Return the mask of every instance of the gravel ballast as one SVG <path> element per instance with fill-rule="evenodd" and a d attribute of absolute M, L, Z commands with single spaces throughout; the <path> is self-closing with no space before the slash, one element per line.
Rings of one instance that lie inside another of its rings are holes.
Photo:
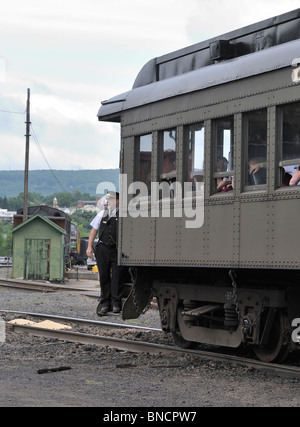
<path fill-rule="evenodd" d="M 171 408 L 228 407 L 267 406 L 300 406 L 299 380 L 282 378 L 250 369 L 201 359 L 199 356 L 185 355 L 164 356 L 160 355 L 137 354 L 89 345 L 81 345 L 8 332 L 5 342 L 0 343 L 0 407 L 19 407 L 38 406 L 57 407 L 101 407 L 105 413 L 106 408 L 140 408 L 167 407 Z M 122 323 L 121 317 L 114 315 L 99 318 L 96 314 L 97 299 L 84 295 L 77 291 L 59 291 L 50 293 L 32 292 L 0 287 L 0 309 L 34 312 Z M 157 310 L 150 309 L 138 319 L 127 323 L 144 326 L 159 328 L 160 322 Z"/>

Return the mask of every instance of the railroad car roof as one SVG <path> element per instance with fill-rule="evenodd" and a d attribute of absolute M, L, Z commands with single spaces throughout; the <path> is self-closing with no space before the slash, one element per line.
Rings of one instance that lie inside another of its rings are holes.
<path fill-rule="evenodd" d="M 259 74 L 268 72 L 278 69 L 291 66 L 292 60 L 300 56 L 300 8 L 292 11 L 205 41 L 151 60 L 142 69 L 136 78 L 132 89 L 103 102 L 98 113 L 98 120 L 119 122 L 123 111 L 176 96 Z"/>

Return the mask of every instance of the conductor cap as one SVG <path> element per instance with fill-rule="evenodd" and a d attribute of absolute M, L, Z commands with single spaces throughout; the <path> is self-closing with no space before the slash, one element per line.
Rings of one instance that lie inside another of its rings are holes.
<path fill-rule="evenodd" d="M 110 191 L 106 194 L 106 198 L 109 199 L 117 199 L 118 201 L 119 197 L 119 193 L 118 192 Z"/>

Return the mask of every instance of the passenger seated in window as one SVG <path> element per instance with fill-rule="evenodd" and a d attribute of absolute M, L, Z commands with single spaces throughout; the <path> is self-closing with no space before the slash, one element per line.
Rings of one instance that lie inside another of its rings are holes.
<path fill-rule="evenodd" d="M 229 161 L 225 158 L 227 157 L 218 157 L 217 159 L 216 168 L 216 172 L 220 172 L 227 171 Z"/>
<path fill-rule="evenodd" d="M 230 191 L 233 189 L 232 182 L 232 178 L 230 177 L 225 177 L 223 178 L 217 178 L 216 182 L 217 186 L 217 192 L 223 192 Z M 225 157 L 218 157 L 216 167 L 216 172 L 225 172 L 227 171 L 229 162 L 228 161 Z"/>
<path fill-rule="evenodd" d="M 252 185 L 259 185 L 266 184 L 266 172 L 267 162 L 261 159 L 255 158 L 249 161 L 249 173 L 250 179 L 249 184 Z"/>
<path fill-rule="evenodd" d="M 218 193 L 222 192 L 231 191 L 233 190 L 233 177 L 226 177 L 222 178 L 217 178 L 217 191 Z M 218 157 L 217 162 L 216 168 L 216 172 L 226 172 L 228 168 L 228 163 L 229 163 L 226 157 Z"/>
<path fill-rule="evenodd" d="M 290 173 L 286 172 L 284 168 L 282 167 L 280 167 L 281 179 L 281 186 L 284 187 L 289 186 L 290 181 L 292 177 L 292 175 Z"/>
<path fill-rule="evenodd" d="M 217 188 L 217 192 L 225 192 L 232 191 L 234 187 L 234 184 L 233 177 L 226 177 L 225 179 L 224 177 L 218 185 Z"/>
<path fill-rule="evenodd" d="M 215 172 L 226 172 L 228 167 L 228 160 L 224 157 L 218 157 L 217 160 Z M 220 184 L 223 182 L 223 178 L 217 178 L 217 189 L 219 185 Z"/>
<path fill-rule="evenodd" d="M 249 172 L 250 174 L 254 173 L 254 174 L 258 172 L 261 168 L 266 168 L 266 162 L 262 162 L 254 163 L 252 162 L 255 162 L 255 159 L 249 162 Z"/>
<path fill-rule="evenodd" d="M 298 184 L 300 181 L 300 165 L 297 170 L 294 173 L 289 183 L 289 186 L 294 186 L 298 185 Z"/>
<path fill-rule="evenodd" d="M 171 149 L 168 149 L 164 151 L 163 168 L 163 173 L 168 173 L 177 171 L 176 170 L 176 153 L 175 151 Z"/>

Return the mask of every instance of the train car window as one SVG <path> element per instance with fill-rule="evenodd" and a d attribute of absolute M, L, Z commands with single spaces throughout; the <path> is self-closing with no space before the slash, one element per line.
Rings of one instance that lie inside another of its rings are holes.
<path fill-rule="evenodd" d="M 176 180 L 176 152 L 177 132 L 176 128 L 167 130 L 160 132 L 160 151 L 159 180 L 161 184 L 162 182 L 160 193 L 160 198 L 165 198 L 174 197 L 174 189 L 173 184 Z"/>
<path fill-rule="evenodd" d="M 245 172 L 245 185 L 250 186 L 265 185 L 267 181 L 267 109 L 261 109 L 263 110 L 252 111 L 244 115 L 245 135 L 246 142 L 245 155 Z"/>
<path fill-rule="evenodd" d="M 204 183 L 204 133 L 204 123 L 198 123 L 188 126 L 185 130 L 185 143 L 187 146 L 187 159 L 185 160 L 186 166 L 186 182 L 192 182 L 192 191 L 196 190 L 197 183 Z"/>
<path fill-rule="evenodd" d="M 138 157 L 137 165 L 137 169 L 136 178 L 137 180 L 146 184 L 148 191 L 148 195 L 152 194 L 151 193 L 151 184 L 152 178 L 151 174 L 152 166 L 152 134 L 149 134 L 141 136 L 137 139 L 137 159 Z"/>
<path fill-rule="evenodd" d="M 162 141 L 163 157 L 162 170 L 162 174 L 167 174 L 176 173 L 176 129 L 171 129 L 173 130 L 164 131 L 162 134 Z"/>
<path fill-rule="evenodd" d="M 300 102 L 286 105 L 279 109 L 279 121 L 280 129 L 279 133 L 280 137 L 280 159 L 279 165 L 281 186 L 293 186 L 300 185 Z"/>
<path fill-rule="evenodd" d="M 232 191 L 234 186 L 234 116 L 213 120 L 214 158 L 214 172 L 213 176 L 214 180 L 213 193 Z"/>

